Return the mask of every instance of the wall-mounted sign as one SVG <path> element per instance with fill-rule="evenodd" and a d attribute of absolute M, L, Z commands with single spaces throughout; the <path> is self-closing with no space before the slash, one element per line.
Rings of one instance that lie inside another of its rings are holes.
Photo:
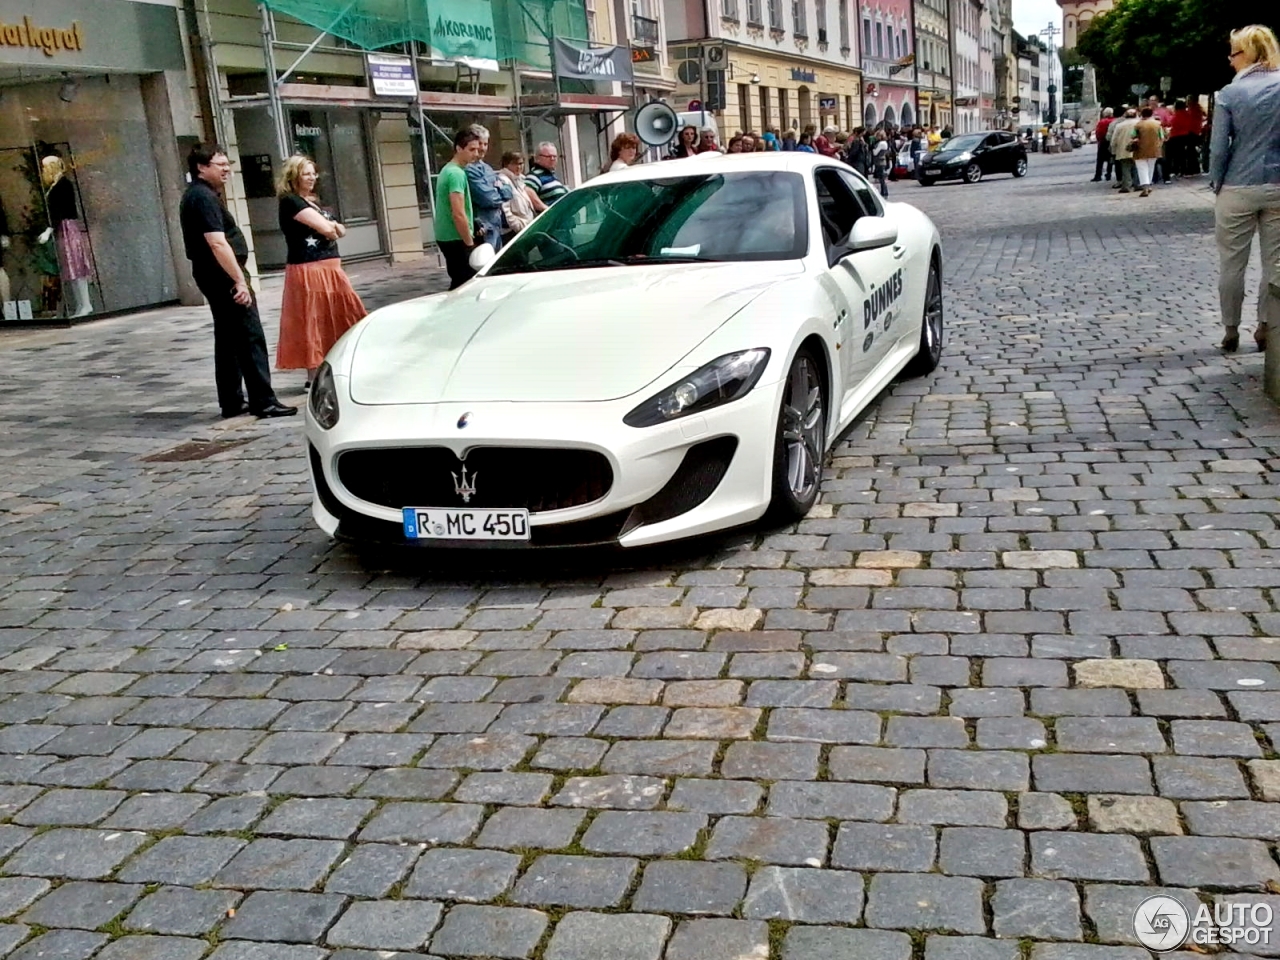
<path fill-rule="evenodd" d="M 24 16 L 20 22 L 7 23 L 0 19 L 0 46 L 25 47 L 39 50 L 47 57 L 52 58 L 60 51 L 83 51 L 84 42 L 80 21 L 74 21 L 67 27 L 45 27 L 33 22 L 30 16 Z"/>
<path fill-rule="evenodd" d="M 829 97 L 819 97 L 819 107 L 821 112 L 833 112 L 837 110 L 837 98 L 833 96 Z"/>
<path fill-rule="evenodd" d="M 593 46 L 589 48 L 578 47 L 556 37 L 554 41 L 556 74 L 561 78 L 629 82 L 633 77 L 631 56 L 627 48 L 616 46 Z"/>
<path fill-rule="evenodd" d="M 407 56 L 376 54 L 369 53 L 366 57 L 369 81 L 373 95 L 379 97 L 406 97 L 412 99 L 418 96 L 418 85 L 416 71 L 412 58 Z"/>
<path fill-rule="evenodd" d="M 816 71 L 795 67 L 790 68 L 790 76 L 793 81 L 811 83 L 816 83 Z"/>
<path fill-rule="evenodd" d="M 633 46 L 631 49 L 631 59 L 633 63 L 644 63 L 653 62 L 657 59 L 655 51 L 653 47 L 643 46 Z"/>
<path fill-rule="evenodd" d="M 176 7 L 167 4 L 116 0 L 0 0 L 0 65 L 54 66 L 58 69 L 117 70 L 137 73 L 185 69 L 185 60 Z"/>
<path fill-rule="evenodd" d="M 317 126 L 312 126 L 295 123 L 294 131 L 296 137 L 321 137 L 323 132 L 321 127 Z"/>

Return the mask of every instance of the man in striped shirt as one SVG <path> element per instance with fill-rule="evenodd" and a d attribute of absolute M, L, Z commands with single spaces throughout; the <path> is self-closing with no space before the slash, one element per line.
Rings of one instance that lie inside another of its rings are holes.
<path fill-rule="evenodd" d="M 558 159 L 558 147 L 553 143 L 545 141 L 538 145 L 535 156 L 530 164 L 529 172 L 525 176 L 525 181 L 536 193 L 541 201 L 549 206 L 556 202 L 568 192 L 568 188 L 560 181 L 555 170 Z"/>

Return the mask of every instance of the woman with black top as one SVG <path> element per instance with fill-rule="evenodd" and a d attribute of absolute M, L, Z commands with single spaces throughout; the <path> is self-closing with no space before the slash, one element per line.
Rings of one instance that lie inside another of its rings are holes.
<path fill-rule="evenodd" d="M 287 243 L 287 258 L 277 350 L 277 369 L 307 369 L 309 382 L 326 355 L 343 333 L 368 313 L 342 269 L 336 241 L 345 234 L 345 227 L 320 207 L 314 190 L 318 177 L 314 163 L 307 157 L 294 155 L 285 162 L 279 189 L 279 223 Z"/>

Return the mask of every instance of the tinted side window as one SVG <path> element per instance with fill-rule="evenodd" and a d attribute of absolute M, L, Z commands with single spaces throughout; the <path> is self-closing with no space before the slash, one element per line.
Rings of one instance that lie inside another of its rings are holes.
<path fill-rule="evenodd" d="M 842 180 L 858 202 L 863 214 L 869 216 L 883 216 L 883 207 L 879 198 L 866 179 L 853 172 L 839 171 Z"/>
<path fill-rule="evenodd" d="M 815 183 L 824 242 L 829 250 L 848 235 L 857 219 L 864 214 L 863 209 L 850 190 L 841 171 L 830 167 L 823 167 L 815 172 Z"/>

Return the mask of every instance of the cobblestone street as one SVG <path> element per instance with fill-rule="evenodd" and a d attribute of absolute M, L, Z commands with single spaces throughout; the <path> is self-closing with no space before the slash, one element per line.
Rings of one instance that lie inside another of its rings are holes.
<path fill-rule="evenodd" d="M 816 511 L 794 529 L 759 529 L 630 556 L 397 558 L 334 545 L 313 525 L 300 421 L 217 420 L 208 309 L 172 308 L 55 331 L 5 334 L 0 350 L 0 956 L 21 960 L 417 960 L 421 957 L 584 960 L 1141 960 L 1132 912 L 1147 895 L 1280 904 L 1280 612 L 1280 412 L 1263 398 L 1250 299 L 1241 353 L 1220 354 L 1212 200 L 1201 177 L 1141 198 L 1091 183 L 1093 152 L 1031 157 L 1030 177 L 890 190 L 936 217 L 946 256 L 948 346 L 934 376 L 897 383 L 836 448 Z M 352 268 L 370 307 L 445 286 L 433 261 L 415 268 Z M 302 402 L 302 374 L 276 374 L 282 399 Z M 277 282 L 261 297 L 274 344 Z M 1280 930 L 1249 951 L 1280 957 Z"/>

